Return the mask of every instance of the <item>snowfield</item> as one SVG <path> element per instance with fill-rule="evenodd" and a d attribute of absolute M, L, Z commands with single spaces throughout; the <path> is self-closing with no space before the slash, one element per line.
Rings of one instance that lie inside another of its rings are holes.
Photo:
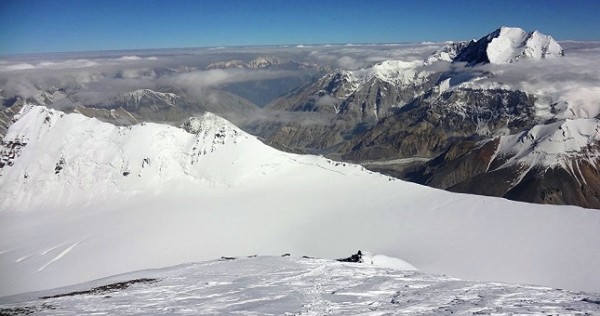
<path fill-rule="evenodd" d="M 524 204 L 502 199 L 451 193 L 397 180 L 368 171 L 359 166 L 336 162 L 317 156 L 304 156 L 280 152 L 267 146 L 223 119 L 210 114 L 190 120 L 183 128 L 150 123 L 127 127 L 119 127 L 77 114 L 67 114 L 43 107 L 26 106 L 5 137 L 0 156 L 5 165 L 0 171 L 0 296 L 55 288 L 127 272 L 201 261 L 225 256 L 294 254 L 337 259 L 361 248 L 402 259 L 425 272 L 441 273 L 468 279 L 534 284 L 570 289 L 600 292 L 600 229 L 600 212 L 581 208 Z"/>
<path fill-rule="evenodd" d="M 0 312 L 33 312 L 42 314 L 111 315 L 125 315 L 140 314 L 147 315 L 168 314 L 193 315 L 390 315 L 591 315 L 600 313 L 600 295 L 539 287 L 475 282 L 412 271 L 383 268 L 366 263 L 340 263 L 332 260 L 270 257 L 257 257 L 232 260 L 219 260 L 190 264 L 159 270 L 149 270 L 130 273 L 70 287 L 0 299 Z"/>

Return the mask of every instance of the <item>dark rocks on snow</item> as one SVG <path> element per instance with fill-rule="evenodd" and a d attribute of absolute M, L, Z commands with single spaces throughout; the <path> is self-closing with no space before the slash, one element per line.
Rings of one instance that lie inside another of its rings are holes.
<path fill-rule="evenodd" d="M 140 283 L 145 284 L 149 284 L 153 283 L 158 282 L 158 279 L 146 278 L 142 278 L 140 279 L 136 279 L 123 282 L 114 283 L 93 288 L 89 290 L 69 292 L 69 293 L 46 296 L 40 297 L 40 299 L 44 299 L 65 297 L 79 295 L 94 294 L 92 295 L 102 294 L 119 291 L 127 288 L 134 284 Z"/>
<path fill-rule="evenodd" d="M 55 174 L 59 174 L 60 172 L 64 167 L 65 163 L 65 160 L 62 156 L 57 164 L 56 163 L 55 170 Z"/>
<path fill-rule="evenodd" d="M 344 262 L 350 262 L 359 263 L 363 262 L 362 259 L 362 253 L 360 249 L 357 253 L 358 254 L 354 254 L 347 258 L 337 259 L 337 261 Z"/>

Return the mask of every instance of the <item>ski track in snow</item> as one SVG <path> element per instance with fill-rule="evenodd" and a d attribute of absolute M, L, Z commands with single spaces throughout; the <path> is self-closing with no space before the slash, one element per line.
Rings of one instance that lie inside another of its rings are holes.
<path fill-rule="evenodd" d="M 256 315 L 449 315 L 593 315 L 600 313 L 600 304 L 594 303 L 600 298 L 598 294 L 565 291 L 541 287 L 465 281 L 445 276 L 382 268 L 367 264 L 343 263 L 330 260 L 270 257 L 258 257 L 223 261 L 213 261 L 183 265 L 167 269 L 141 271 L 69 287 L 0 299 L 0 312 L 18 308 L 25 308 L 45 314 L 65 314 L 88 315 L 93 314 L 126 315 L 134 314 L 227 315 L 233 314 Z M 88 290 L 94 287 L 142 278 L 157 278 L 157 283 L 134 284 L 125 289 L 91 294 L 78 294 L 46 299 L 36 298 Z"/>
<path fill-rule="evenodd" d="M 50 265 L 63 257 L 75 248 L 80 242 L 80 241 L 73 244 L 64 250 L 59 254 L 43 266 L 38 269 L 37 271 L 40 272 Z"/>
<path fill-rule="evenodd" d="M 14 262 L 19 263 L 31 257 L 33 255 L 25 255 L 27 256 L 23 256 L 19 258 Z"/>
<path fill-rule="evenodd" d="M 44 256 L 53 251 L 59 248 L 60 247 L 61 247 L 65 244 L 59 244 L 59 245 L 49 248 L 40 254 L 43 256 Z"/>

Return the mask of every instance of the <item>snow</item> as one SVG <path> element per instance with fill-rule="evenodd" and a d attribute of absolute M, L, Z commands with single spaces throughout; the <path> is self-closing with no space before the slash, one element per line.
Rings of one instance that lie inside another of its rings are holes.
<path fill-rule="evenodd" d="M 434 63 L 439 61 L 452 62 L 456 57 L 462 49 L 463 49 L 472 42 L 458 42 L 456 43 L 452 42 L 448 42 L 446 45 L 433 53 L 426 59 L 425 64 L 430 65 Z"/>
<path fill-rule="evenodd" d="M 379 63 L 369 68 L 353 71 L 352 74 L 360 82 L 367 82 L 374 78 L 380 79 L 382 81 L 391 83 L 395 85 L 416 85 L 425 81 L 430 73 L 426 71 L 419 71 L 419 67 L 424 65 L 423 61 L 416 60 L 416 61 L 409 62 L 398 60 L 388 60 Z"/>
<path fill-rule="evenodd" d="M 180 97 L 173 93 L 164 93 L 158 92 L 148 89 L 141 89 L 133 91 L 124 94 L 118 98 L 126 102 L 133 102 L 134 107 L 139 107 L 144 101 L 148 102 L 149 101 L 153 103 L 159 102 L 161 101 L 165 103 L 170 106 L 175 106 L 179 98 Z"/>
<path fill-rule="evenodd" d="M 438 86 L 439 94 L 440 95 L 446 91 L 450 89 L 450 83 L 451 77 L 440 82 Z"/>
<path fill-rule="evenodd" d="M 409 62 L 400 60 L 387 60 L 378 63 L 370 67 L 352 71 L 344 70 L 331 75 L 324 76 L 321 80 L 327 82 L 338 76 L 344 82 L 343 87 L 346 92 L 343 97 L 347 98 L 364 85 L 368 85 L 372 84 L 373 80 L 379 80 L 390 84 L 397 87 L 414 86 L 422 84 L 428 80 L 431 72 L 423 69 L 424 62 L 418 60 Z"/>
<path fill-rule="evenodd" d="M 518 163 L 530 166 L 542 166 L 546 168 L 560 166 L 566 169 L 569 162 L 574 159 L 580 159 L 587 160 L 592 165 L 596 165 L 600 159 L 600 150 L 594 145 L 600 143 L 600 121 L 593 119 L 570 119 L 544 125 L 537 125 L 529 130 L 518 134 L 501 137 L 497 152 L 497 156 L 507 156 L 511 157 L 502 167 L 511 166 Z"/>
<path fill-rule="evenodd" d="M 515 56 L 519 56 L 521 54 L 517 51 L 527 40 L 527 33 L 523 30 L 519 28 L 514 28 L 502 27 L 497 37 L 491 39 L 486 50 L 487 55 L 491 63 L 508 63 L 514 60 Z"/>
<path fill-rule="evenodd" d="M 373 254 L 369 252 L 362 252 L 362 259 L 365 264 L 370 264 L 379 267 L 394 269 L 401 270 L 418 270 L 409 263 L 401 259 L 387 256 L 380 254 Z"/>
<path fill-rule="evenodd" d="M 6 311 L 24 310 L 46 314 L 71 314 L 84 315 L 93 314 L 126 315 L 139 314 L 148 315 L 167 314 L 190 315 L 361 315 L 477 315 L 590 315 L 600 313 L 599 294 L 571 292 L 540 287 L 494 283 L 481 283 L 412 271 L 383 268 L 368 264 L 342 263 L 329 260 L 291 257 L 257 257 L 231 260 L 215 260 L 156 270 L 139 271 L 65 288 L 0 299 L 0 308 Z M 103 285 L 139 280 L 123 289 L 101 291 Z M 96 293 L 72 293 L 78 291 L 88 291 L 93 288 L 100 288 Z"/>
<path fill-rule="evenodd" d="M 288 253 L 326 258 L 341 258 L 362 249 L 403 259 L 425 272 L 443 273 L 462 278 L 536 284 L 570 289 L 600 291 L 599 265 L 600 214 L 597 210 L 519 203 L 496 198 L 455 194 L 389 178 L 355 165 L 335 162 L 322 157 L 284 153 L 271 148 L 224 120 L 211 114 L 192 120 L 184 128 L 149 123 L 126 127 L 118 127 L 76 114 L 67 114 L 42 107 L 26 106 L 8 132 L 5 141 L 21 139 L 26 143 L 11 165 L 0 170 L 0 268 L 11 273 L 0 273 L 0 295 L 48 289 L 133 271 L 212 259 L 225 255 L 276 255 Z M 65 164 L 55 173 L 61 157 Z M 373 260 L 387 264 L 396 260 Z"/>
<path fill-rule="evenodd" d="M 512 27 L 502 27 L 495 32 L 488 35 L 487 39 L 489 42 L 486 51 L 489 61 L 494 64 L 504 64 L 513 62 L 521 58 L 527 58 L 538 59 L 552 57 L 563 56 L 563 51 L 559 44 L 550 36 L 544 35 L 537 31 L 530 33 L 525 32 L 523 29 Z"/>

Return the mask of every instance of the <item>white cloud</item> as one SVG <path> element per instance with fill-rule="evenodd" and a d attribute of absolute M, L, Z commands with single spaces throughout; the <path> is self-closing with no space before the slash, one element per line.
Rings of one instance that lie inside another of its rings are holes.
<path fill-rule="evenodd" d="M 489 64 L 471 68 L 466 67 L 464 71 L 493 73 L 493 76 L 488 76 L 475 81 L 469 81 L 460 85 L 476 88 L 490 88 L 494 87 L 516 89 L 530 93 L 538 96 L 538 106 L 542 107 L 561 102 L 567 102 L 568 106 L 564 108 L 558 118 L 591 118 L 597 116 L 600 112 L 600 65 L 597 61 L 600 57 L 600 43 L 596 46 L 588 47 L 589 43 L 582 49 L 566 50 L 566 57 L 538 60 L 522 60 L 513 64 L 497 65 Z"/>
<path fill-rule="evenodd" d="M 128 55 L 130 56 L 125 56 L 118 58 L 117 59 L 117 60 L 122 61 L 131 61 L 148 60 L 158 60 L 158 58 L 154 56 L 146 57 L 142 57 L 134 55 Z"/>
<path fill-rule="evenodd" d="M 108 52 L 30 56 L 0 60 L 0 87 L 5 98 L 17 95 L 26 97 L 35 96 L 43 90 L 58 88 L 70 91 L 78 100 L 90 102 L 108 98 L 120 93 L 137 89 L 179 89 L 192 94 L 196 97 L 206 97 L 205 90 L 235 83 L 282 78 L 295 75 L 294 71 L 254 70 L 235 69 L 223 70 L 201 70 L 211 62 L 237 59 L 250 60 L 260 56 L 270 56 L 285 60 L 322 64 L 344 69 L 353 70 L 367 67 L 384 60 L 400 60 L 408 62 L 425 59 L 445 43 L 426 43 L 421 44 L 365 45 L 326 45 L 300 49 L 293 47 L 267 47 L 204 49 L 187 49 L 123 52 Z M 600 62 L 600 42 L 564 42 L 566 57 L 539 61 L 526 61 L 505 65 L 488 65 L 466 68 L 459 64 L 440 62 L 427 65 L 425 70 L 435 72 L 453 72 L 452 76 L 462 80 L 453 80 L 451 84 L 475 87 L 508 87 L 529 92 L 540 96 L 538 103 L 542 106 L 561 101 L 569 102 L 563 115 L 590 117 L 600 113 Z M 487 73 L 495 73 L 493 77 L 483 77 Z M 477 82 L 472 79 L 476 77 L 482 77 Z"/>

